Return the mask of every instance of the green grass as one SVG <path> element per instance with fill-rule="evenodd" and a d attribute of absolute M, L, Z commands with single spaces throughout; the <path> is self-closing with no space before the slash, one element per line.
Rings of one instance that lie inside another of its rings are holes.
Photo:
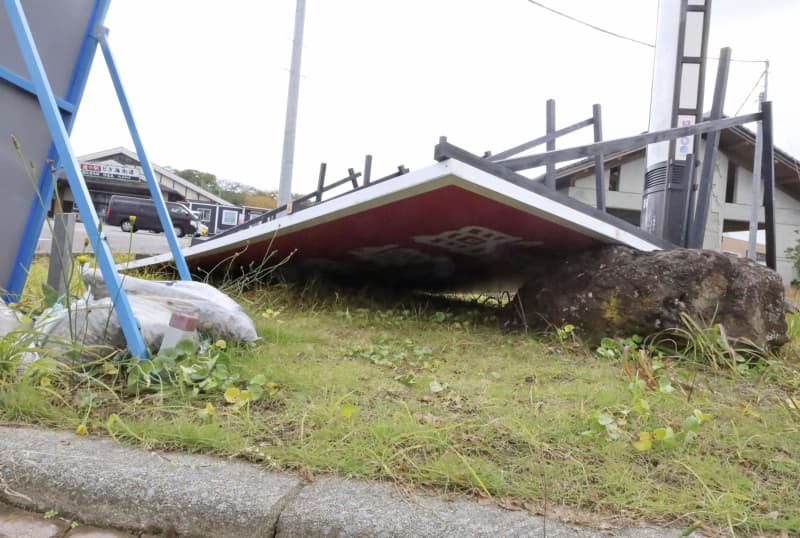
<path fill-rule="evenodd" d="M 561 505 L 576 513 L 591 512 L 616 520 L 644 520 L 681 527 L 700 521 L 706 530 L 733 534 L 800 534 L 800 413 L 791 402 L 800 400 L 800 364 L 794 342 L 778 357 L 760 362 L 746 373 L 665 359 L 660 382 L 670 381 L 673 392 L 654 391 L 630 381 L 620 360 L 603 358 L 573 339 L 572 333 L 536 335 L 501 331 L 496 309 L 466 302 L 362 292 L 354 293 L 278 287 L 255 289 L 238 298 L 254 318 L 262 341 L 252 348 L 229 346 L 221 353 L 242 389 L 256 374 L 277 385 L 275 394 L 236 408 L 225 400 L 221 389 L 195 396 L 173 388 L 125 393 L 122 371 L 94 369 L 94 377 L 50 369 L 22 379 L 8 368 L 0 379 L 0 418 L 72 429 L 85 422 L 91 434 L 109 435 L 148 447 L 239 456 L 275 469 L 394 481 L 400 485 L 433 487 L 443 492 L 492 497 L 505 506 L 523 506 L 538 513 Z M 641 433 L 669 427 L 675 434 L 674 447 L 655 440 L 650 450 L 640 451 L 633 446 Z M 691 431 L 685 420 L 697 411 L 704 420 Z M 208 419 L 197 415 L 210 402 L 215 410 Z M 119 397 L 99 384 L 114 386 Z M 94 394 L 91 403 L 79 395 Z M 611 418 L 611 430 L 600 421 Z"/>

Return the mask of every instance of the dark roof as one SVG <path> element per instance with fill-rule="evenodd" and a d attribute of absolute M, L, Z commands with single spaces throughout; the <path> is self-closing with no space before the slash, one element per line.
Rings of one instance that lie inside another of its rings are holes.
<path fill-rule="evenodd" d="M 755 150 L 755 133 L 743 126 L 737 126 L 732 128 L 723 130 L 720 137 L 720 148 L 735 164 L 752 172 Z M 775 172 L 775 185 L 800 201 L 800 161 L 776 147 L 774 160 Z"/>
<path fill-rule="evenodd" d="M 125 164 L 133 166 L 139 166 L 140 162 L 136 153 L 123 147 L 118 147 L 78 157 L 80 161 L 93 162 L 102 162 L 111 159 L 115 160 L 121 164 Z M 151 163 L 153 167 L 154 171 L 187 188 L 193 191 L 206 199 L 214 201 L 218 204 L 225 205 L 230 204 L 226 200 L 179 176 L 169 169 Z"/>
<path fill-rule="evenodd" d="M 149 188 L 147 183 L 142 181 L 124 180 L 91 176 L 84 174 L 84 177 L 87 188 L 94 191 L 100 191 L 111 192 L 115 194 L 122 194 L 146 196 L 150 196 Z M 161 192 L 168 195 L 172 195 L 171 198 L 183 200 L 186 198 L 176 190 L 163 185 L 159 185 Z M 59 184 L 68 184 L 67 180 L 63 174 L 58 179 Z"/>

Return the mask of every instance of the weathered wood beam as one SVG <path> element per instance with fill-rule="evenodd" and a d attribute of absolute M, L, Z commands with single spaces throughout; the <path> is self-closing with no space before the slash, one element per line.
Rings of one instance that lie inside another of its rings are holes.
<path fill-rule="evenodd" d="M 762 113 L 758 112 L 735 117 L 698 123 L 691 126 L 675 128 L 576 147 L 500 161 L 496 162 L 511 170 L 518 171 L 543 166 L 550 162 L 554 163 L 582 158 L 593 157 L 598 154 L 607 154 L 637 149 L 653 143 L 672 140 L 682 137 L 691 136 L 720 130 L 756 121 L 761 121 Z"/>

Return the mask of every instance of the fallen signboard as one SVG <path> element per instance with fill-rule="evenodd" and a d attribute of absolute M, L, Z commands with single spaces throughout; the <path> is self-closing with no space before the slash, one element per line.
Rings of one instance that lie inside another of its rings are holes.
<path fill-rule="evenodd" d="M 388 283 L 426 289 L 485 287 L 497 282 L 519 281 L 538 258 L 549 253 L 584 249 L 607 244 L 620 244 L 647 251 L 668 248 L 669 244 L 621 220 L 539 185 L 522 185 L 460 160 L 449 158 L 433 165 L 383 182 L 371 184 L 297 212 L 279 217 L 188 248 L 183 251 L 188 264 L 194 272 L 229 271 L 233 268 L 257 266 L 271 253 L 275 262 L 292 253 L 289 265 L 298 271 L 315 271 L 359 279 L 379 279 Z M 171 255 L 164 254 L 126 264 L 122 269 L 170 263 Z"/>

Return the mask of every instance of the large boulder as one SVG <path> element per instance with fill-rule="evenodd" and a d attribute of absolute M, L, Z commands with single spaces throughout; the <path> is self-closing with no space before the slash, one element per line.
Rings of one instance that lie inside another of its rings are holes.
<path fill-rule="evenodd" d="M 554 256 L 538 265 L 518 293 L 517 299 L 512 305 L 518 318 L 529 325 L 572 324 L 580 328 L 591 342 L 606 336 L 650 335 L 665 329 L 683 327 L 680 315 L 684 312 L 702 324 L 720 323 L 730 339 L 747 339 L 761 348 L 774 348 L 787 342 L 783 283 L 777 273 L 750 260 L 730 257 L 713 251 L 685 249 L 649 252 L 643 252 L 620 246 L 611 246 L 581 252 Z"/>

